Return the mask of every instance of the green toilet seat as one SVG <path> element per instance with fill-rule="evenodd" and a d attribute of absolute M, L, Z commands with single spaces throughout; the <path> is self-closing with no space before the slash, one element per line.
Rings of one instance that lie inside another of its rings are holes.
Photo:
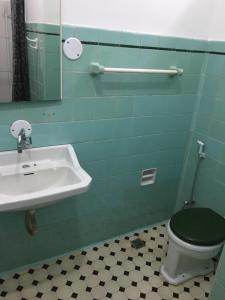
<path fill-rule="evenodd" d="M 216 245 L 222 243 L 225 239 L 225 219 L 218 214 L 212 210 L 208 208 L 191 208 L 180 211 L 173 216 L 170 221 L 170 227 L 172 231 L 177 237 L 186 242 L 194 245 L 203 246 L 211 246 Z"/>

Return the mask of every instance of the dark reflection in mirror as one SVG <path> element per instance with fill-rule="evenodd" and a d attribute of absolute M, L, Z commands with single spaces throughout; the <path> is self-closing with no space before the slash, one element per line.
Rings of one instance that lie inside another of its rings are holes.
<path fill-rule="evenodd" d="M 60 1 L 44 0 L 0 0 L 0 103 L 8 102 L 29 101 L 36 101 L 57 100 L 61 99 L 61 72 L 60 49 L 60 27 L 59 23 L 60 17 Z M 53 8 L 52 5 L 58 6 Z M 55 14 L 53 17 L 53 10 Z"/>
<path fill-rule="evenodd" d="M 24 1 L 11 0 L 11 14 L 12 38 L 12 93 L 11 97 L 12 101 L 21 101 L 21 99 L 25 101 L 31 101 L 30 93 L 28 67 L 28 59 L 27 52 L 26 35 L 25 12 Z"/>

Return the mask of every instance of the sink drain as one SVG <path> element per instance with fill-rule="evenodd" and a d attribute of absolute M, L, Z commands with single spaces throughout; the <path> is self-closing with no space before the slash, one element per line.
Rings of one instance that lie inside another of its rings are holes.
<path fill-rule="evenodd" d="M 138 239 L 133 240 L 131 243 L 132 248 L 139 249 L 145 246 L 146 242 L 138 238 Z"/>

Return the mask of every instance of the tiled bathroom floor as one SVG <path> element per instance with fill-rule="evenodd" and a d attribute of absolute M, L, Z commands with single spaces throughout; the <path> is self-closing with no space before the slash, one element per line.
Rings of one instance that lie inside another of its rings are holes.
<path fill-rule="evenodd" d="M 73 299 L 86 300 L 103 299 L 107 300 L 111 299 L 116 300 L 140 299 L 156 300 L 177 299 L 186 300 L 207 299 L 210 291 L 214 275 L 212 274 L 205 276 L 198 277 L 179 286 L 173 286 L 164 281 L 159 272 L 160 267 L 165 258 L 165 254 L 167 245 L 167 238 L 165 225 L 159 225 L 120 239 L 111 241 L 85 251 L 79 252 L 66 256 L 48 264 L 47 263 L 36 269 L 30 269 L 24 273 L 18 273 L 6 280 L 0 279 L 0 300 L 17 300 L 21 299 L 26 300 L 66 300 Z M 138 250 L 131 247 L 131 241 L 138 237 L 146 242 L 146 246 Z"/>

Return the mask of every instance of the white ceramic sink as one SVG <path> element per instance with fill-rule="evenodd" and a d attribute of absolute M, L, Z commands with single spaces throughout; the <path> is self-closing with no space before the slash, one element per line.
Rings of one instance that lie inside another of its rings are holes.
<path fill-rule="evenodd" d="M 71 145 L 60 145 L 56 146 L 30 149 L 25 150 L 20 154 L 15 151 L 10 151 L 0 152 L 0 211 L 27 210 L 36 208 L 47 205 L 84 192 L 88 190 L 92 179 L 81 167 L 73 148 Z"/>

